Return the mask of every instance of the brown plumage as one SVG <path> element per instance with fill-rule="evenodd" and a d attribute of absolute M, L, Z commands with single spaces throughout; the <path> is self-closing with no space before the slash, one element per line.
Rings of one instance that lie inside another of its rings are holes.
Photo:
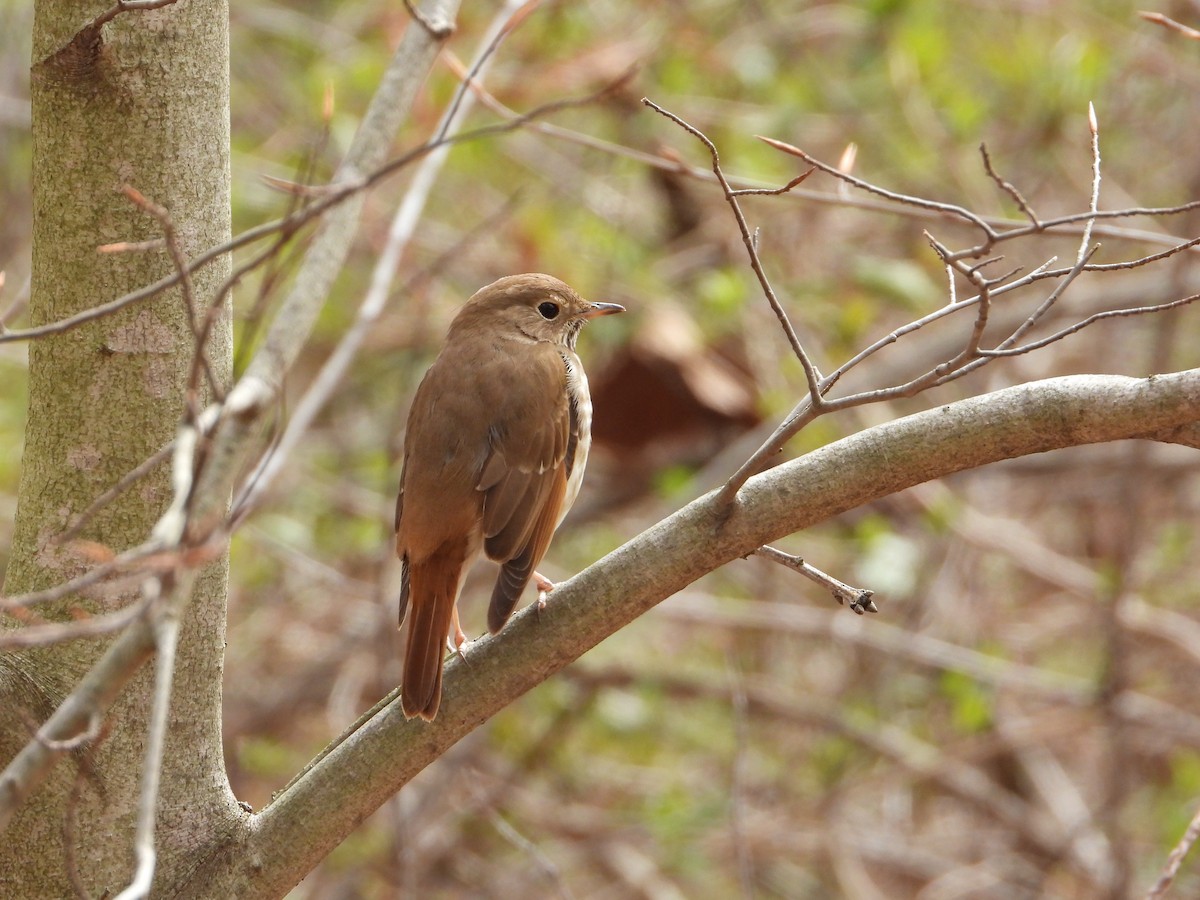
<path fill-rule="evenodd" d="M 412 605 L 401 695 L 404 714 L 432 720 L 439 710 L 444 647 L 451 630 L 458 646 L 464 639 L 457 620 L 456 598 L 467 569 L 481 551 L 502 565 L 489 605 L 488 626 L 493 634 L 505 624 L 578 491 L 590 443 L 591 406 L 586 377 L 574 348 L 579 331 L 590 318 L 623 311 L 617 304 L 587 302 L 564 283 L 547 275 L 530 274 L 502 278 L 474 294 L 452 322 L 444 347 L 418 387 L 408 418 L 402 476 L 396 511 L 396 549 L 402 563 L 400 620 Z"/>

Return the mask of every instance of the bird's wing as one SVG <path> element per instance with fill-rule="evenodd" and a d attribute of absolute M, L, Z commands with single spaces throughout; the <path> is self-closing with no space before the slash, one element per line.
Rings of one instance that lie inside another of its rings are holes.
<path fill-rule="evenodd" d="M 497 420 L 489 432 L 489 453 L 476 488 L 484 493 L 483 516 L 484 549 L 489 557 L 504 566 L 493 597 L 489 626 L 493 625 L 498 604 L 507 607 L 499 621 L 502 625 L 549 545 L 565 494 L 568 450 L 576 444 L 577 417 L 568 398 L 566 359 L 550 344 L 537 344 L 520 357 L 521 376 L 510 380 L 510 395 L 505 405 L 514 414 Z"/>
<path fill-rule="evenodd" d="M 493 420 L 488 436 L 489 450 L 476 487 L 484 493 L 483 516 L 484 545 L 489 558 L 506 563 L 524 549 L 557 481 L 567 478 L 564 463 L 570 439 L 572 413 L 568 399 L 566 362 L 552 345 L 540 343 L 532 346 L 518 358 L 522 371 L 508 380 L 505 408 L 510 412 Z"/>

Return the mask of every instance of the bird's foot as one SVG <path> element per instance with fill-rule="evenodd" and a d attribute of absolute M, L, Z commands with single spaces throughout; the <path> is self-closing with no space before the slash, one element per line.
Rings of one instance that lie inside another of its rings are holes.
<path fill-rule="evenodd" d="M 456 606 L 452 615 L 451 632 L 446 641 L 447 649 L 452 653 L 456 654 L 464 663 L 467 662 L 467 647 L 471 642 L 462 630 L 460 625 Z"/>
<path fill-rule="evenodd" d="M 533 574 L 533 579 L 538 592 L 536 609 L 539 617 L 542 610 L 546 608 L 547 597 L 548 593 L 554 590 L 556 585 L 544 576 L 535 571 Z"/>
<path fill-rule="evenodd" d="M 447 639 L 447 647 L 450 652 L 456 652 L 466 657 L 461 648 L 470 642 L 461 628 L 458 612 L 457 603 L 452 610 L 451 623 L 451 632 Z"/>

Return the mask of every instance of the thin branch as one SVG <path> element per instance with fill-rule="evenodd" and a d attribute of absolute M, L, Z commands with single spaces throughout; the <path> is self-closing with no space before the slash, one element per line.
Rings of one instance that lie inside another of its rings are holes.
<path fill-rule="evenodd" d="M 448 143 L 481 140 L 527 126 L 539 132 L 634 159 L 645 164 L 706 180 L 716 180 L 711 171 L 683 165 L 677 160 L 632 150 L 577 134 L 538 120 L 561 110 L 590 103 L 627 81 L 632 73 L 628 73 L 609 86 L 590 96 L 549 103 L 524 113 L 515 113 L 484 92 L 489 107 L 508 117 L 509 121 L 464 132 L 446 139 Z M 194 273 L 221 256 L 277 234 L 291 234 L 356 193 L 369 188 L 442 145 L 436 141 L 400 155 L 360 183 L 309 189 L 320 198 L 290 215 L 251 228 L 221 244 L 208 249 L 192 260 L 188 270 Z M 0 331 L 0 343 L 29 340 L 67 331 L 153 297 L 178 283 L 178 273 L 173 273 L 152 284 L 61 320 L 17 331 Z M 1045 220 L 1039 230 L 1007 219 L 983 218 L 994 229 L 1012 228 L 999 233 L 998 240 L 1006 240 L 1085 221 L 1137 216 L 1157 217 L 1181 214 L 1200 208 L 1199 200 L 1171 207 L 1135 207 L 1119 210 L 1071 214 Z M 919 217 L 938 215 L 930 210 L 916 210 L 902 205 L 846 200 L 817 191 L 792 191 L 809 201 Z M 1170 252 L 1195 249 L 1200 239 L 1178 244 L 1179 239 L 1157 232 L 1135 229 L 1103 228 L 1097 225 L 1092 232 L 1098 236 L 1153 243 L 1178 242 Z M 756 185 L 751 179 L 730 179 L 730 184 Z M 258 266 L 247 266 L 242 275 Z M 763 187 L 764 193 L 778 191 Z"/>
<path fill-rule="evenodd" d="M 174 566 L 175 562 L 163 547 L 151 542 L 142 545 L 123 552 L 112 559 L 95 567 L 80 575 L 46 589 L 29 593 L 0 598 L 0 611 L 14 609 L 58 600 L 104 581 L 112 576 L 129 574 L 140 575 L 156 571 L 164 571 Z"/>
<path fill-rule="evenodd" d="M 152 610 L 156 657 L 154 690 L 139 792 L 138 811 L 134 843 L 136 866 L 130 885 L 118 895 L 116 900 L 142 900 L 150 895 L 156 863 L 155 830 L 164 749 L 170 717 L 170 705 L 180 622 L 178 614 L 184 604 L 178 597 L 158 597 L 159 592 L 169 584 L 171 594 L 186 596 L 190 594 L 194 573 L 182 575 L 178 583 L 172 576 L 152 580 L 144 592 L 150 603 L 163 606 L 161 610 Z"/>
<path fill-rule="evenodd" d="M 1138 15 L 1145 20 L 1177 32 L 1191 40 L 1200 40 L 1200 31 L 1180 23 L 1159 12 L 1139 11 Z"/>
<path fill-rule="evenodd" d="M 123 476 L 111 487 L 103 492 L 84 510 L 73 518 L 71 525 L 66 531 L 55 537 L 55 543 L 62 545 L 74 539 L 86 526 L 95 515 L 143 478 L 147 476 L 171 456 L 173 441 L 162 447 Z"/>
<path fill-rule="evenodd" d="M 687 164 L 673 154 L 650 153 L 604 140 L 547 122 L 529 122 L 529 129 L 549 137 L 634 161 L 649 167 L 678 173 L 698 181 L 717 182 L 711 169 Z M 945 219 L 940 213 L 890 202 L 859 198 L 824 191 L 799 189 L 788 193 L 803 201 L 842 208 L 851 208 L 921 219 Z M 1082 213 L 1046 219 L 1038 229 L 1024 221 L 993 216 L 979 217 L 1005 239 L 1056 229 L 1086 220 L 1090 214 Z M 1166 216 L 1180 214 L 1200 207 L 1200 200 L 1177 206 L 1158 208 L 1135 208 L 1101 212 L 1095 217 L 1099 220 L 1137 216 Z M 1149 230 L 1096 226 L 1094 236 L 1154 243 L 1175 240 L 1172 236 Z M 516 116 L 515 112 L 486 91 L 473 85 L 485 106 L 504 118 Z M 767 191 L 774 190 L 765 183 L 751 178 L 725 175 L 730 184 L 742 188 Z M 457 76 L 464 77 L 462 68 L 448 52 L 444 57 Z"/>
<path fill-rule="evenodd" d="M 1200 299 L 1200 294 L 1194 294 L 1187 297 L 1155 305 L 1104 311 L 1092 315 L 1045 338 L 1021 346 L 992 350 L 980 350 L 980 355 L 992 357 L 1015 356 L 1034 351 L 1078 332 L 1099 321 L 1112 318 L 1129 317 L 1162 312 L 1192 304 Z"/>
<path fill-rule="evenodd" d="M 1186 857 L 1200 837 L 1200 809 L 1198 809 L 1177 845 L 1173 848 L 1159 877 L 1155 883 L 1146 894 L 1146 900 L 1154 900 L 1165 896 L 1179 872 Z"/>
<path fill-rule="evenodd" d="M 482 140 L 518 130 L 541 118 L 564 110 L 590 105 L 628 80 L 628 74 L 591 94 L 549 102 L 520 114 L 508 121 L 469 130 L 421 145 L 390 160 L 367 175 L 352 181 L 332 185 L 325 189 L 319 198 L 285 217 L 253 227 L 223 243 L 206 250 L 191 261 L 188 270 L 193 274 L 219 257 L 278 234 L 290 236 L 303 227 L 344 202 L 373 187 L 444 145 Z M 23 341 L 66 332 L 114 313 L 130 305 L 148 300 L 179 283 L 179 274 L 174 272 L 149 285 L 61 320 L 16 331 L 0 332 L 0 343 Z M 254 264 L 235 271 L 235 276 L 242 277 L 272 256 L 273 252 L 263 254 Z M 232 275 L 221 290 L 228 290 L 234 282 Z"/>
<path fill-rule="evenodd" d="M 955 217 L 976 227 L 985 234 L 986 240 L 983 249 L 975 248 L 971 251 L 962 251 L 963 256 L 977 255 L 993 244 L 999 235 L 983 218 L 961 206 L 903 194 L 880 187 L 814 158 L 799 148 L 785 142 L 759 135 L 758 139 L 772 147 L 790 155 L 797 156 L 810 165 L 852 186 L 895 202 Z"/>
<path fill-rule="evenodd" d="M 1087 219 L 1080 242 L 1075 264 L 1041 305 L 1004 340 L 997 346 L 997 350 L 1005 350 L 1016 345 L 1054 305 L 1069 285 L 1080 275 L 1091 258 L 1099 248 L 1090 246 L 1095 216 L 1098 210 L 1101 170 L 1098 126 L 1093 105 L 1089 103 L 1089 130 L 1091 139 L 1092 177 L 1089 208 L 1092 218 Z"/>
<path fill-rule="evenodd" d="M 794 178 L 782 187 L 770 189 L 763 188 L 731 190 L 730 196 L 735 197 L 758 195 L 775 196 L 787 194 L 804 181 L 815 171 L 815 166 L 810 168 Z M 757 251 L 757 239 L 758 229 L 756 229 L 754 245 Z"/>
<path fill-rule="evenodd" d="M 950 251 L 927 231 L 923 234 L 945 266 L 959 273 L 973 285 L 979 292 L 974 299 L 977 312 L 966 346 L 946 364 L 952 366 L 975 357 L 980 346 L 990 316 L 992 293 L 992 286 L 1011 277 L 1016 272 L 1010 272 L 995 278 L 984 277 L 982 270 L 993 262 L 999 261 L 999 257 L 993 258 L 969 265 L 963 259 L 956 259 Z M 953 294 L 949 303 L 954 304 Z"/>
<path fill-rule="evenodd" d="M 1173 256 L 1184 250 L 1190 249 L 1200 244 L 1200 236 L 1178 244 L 1166 250 L 1131 260 L 1101 264 L 1089 263 L 1082 268 L 1082 272 L 1099 272 L 1135 269 Z M 1055 278 L 1064 276 L 1070 273 L 1072 269 L 1057 269 L 1044 271 L 1039 277 L 1044 278 Z"/>
<path fill-rule="evenodd" d="M 42 646 L 109 634 L 124 628 L 142 612 L 141 603 L 132 602 L 113 613 L 91 616 L 85 619 L 64 623 L 50 623 L 42 625 L 33 625 L 10 630 L 0 630 L 0 653 L 31 646 Z M 140 579 L 145 576 L 138 574 L 129 577 Z"/>
<path fill-rule="evenodd" d="M 188 262 L 180 245 L 172 217 L 167 209 L 152 201 L 130 185 L 124 185 L 121 190 L 129 200 L 156 220 L 163 232 L 165 246 L 179 277 L 178 281 L 187 322 L 196 344 L 188 379 L 184 405 L 193 419 L 198 413 L 199 374 L 203 373 L 212 393 L 218 397 L 222 396 L 223 387 L 215 376 L 207 352 L 208 327 L 201 328 L 197 323 L 195 292 Z"/>
<path fill-rule="evenodd" d="M 66 318 L 38 326 L 0 334 L 0 343 L 30 340 L 45 336 L 64 333 L 80 326 L 112 314 L 130 305 L 150 299 L 179 283 L 179 272 L 174 272 L 151 284 Z M 225 254 L 274 234 L 291 224 L 289 220 L 276 220 L 250 229 L 222 244 L 205 251 L 190 262 L 189 271 L 194 273 Z"/>
<path fill-rule="evenodd" d="M 456 90 L 434 133 L 434 141 L 443 141 L 457 128 L 470 112 L 474 102 L 469 96 L 471 83 L 480 78 L 502 42 L 527 16 L 539 4 L 541 0 L 506 0 L 491 21 L 465 77 Z M 439 170 L 448 153 L 449 145 L 444 144 L 424 159 L 425 169 L 435 172 Z M 423 209 L 423 201 L 416 206 Z M 431 158 L 437 161 L 430 163 Z"/>
<path fill-rule="evenodd" d="M 733 498 L 747 479 L 756 474 L 776 455 L 789 440 L 816 418 L 809 401 L 806 396 L 782 421 L 760 446 L 727 480 L 720 490 L 725 503 Z M 846 374 L 872 356 L 904 337 L 940 319 L 953 314 L 979 301 L 978 296 L 962 300 L 955 299 L 952 293 L 950 302 L 937 310 L 894 330 L 865 348 L 821 380 L 821 392 L 824 396 Z M 1003 286 L 990 289 L 993 297 L 1024 286 L 1043 276 L 1056 259 L 1052 258 L 1027 275 Z"/>
<path fill-rule="evenodd" d="M 143 619 L 139 619 L 115 639 L 102 656 L 37 732 L 36 738 L 19 751 L 0 774 L 0 833 L 8 826 L 15 811 L 44 779 L 64 751 L 56 748 L 56 742 L 68 741 L 86 729 L 109 708 L 129 680 L 152 654 L 154 649 L 154 635 Z"/>
<path fill-rule="evenodd" d="M 848 605 L 851 610 L 860 616 L 866 612 L 877 613 L 878 609 L 872 598 L 874 593 L 872 590 L 852 587 L 812 566 L 800 557 L 789 554 L 767 545 L 755 549 L 754 554 L 782 565 L 797 572 L 830 591 L 840 605 Z"/>
<path fill-rule="evenodd" d="M 1092 165 L 1093 178 L 1088 210 L 1091 215 L 1086 221 L 1084 233 L 1081 238 L 1077 259 L 1081 264 L 1087 254 L 1098 208 L 1101 179 L 1101 161 L 1098 122 L 1093 102 L 1089 102 L 1088 109 L 1089 130 L 1091 137 Z"/>
<path fill-rule="evenodd" d="M 850 175 L 827 163 L 820 162 L 793 145 L 770 138 L 760 137 L 767 144 L 802 159 L 844 182 L 890 200 L 902 207 L 916 208 L 930 215 L 954 219 L 984 231 L 988 238 L 982 245 L 956 252 L 957 257 L 970 258 L 986 252 L 996 243 L 1040 233 L 1081 222 L 1090 223 L 1091 234 L 1158 242 L 1171 238 L 1160 233 L 1123 229 L 1101 229 L 1093 223 L 1100 220 L 1138 216 L 1161 217 L 1186 213 L 1200 208 L 1200 199 L 1170 207 L 1133 207 L 1109 211 L 1092 210 L 1040 220 L 1036 225 L 980 216 L 958 205 L 942 203 L 895 192 Z M 893 206 L 884 205 L 876 208 L 894 212 L 905 212 Z M 813 192 L 804 192 L 803 197 L 810 199 Z"/>
<path fill-rule="evenodd" d="M 979 294 L 967 301 L 950 303 L 935 313 L 907 326 L 905 334 L 937 318 L 966 307 L 969 303 L 977 305 L 977 314 L 966 344 L 956 355 L 906 383 L 864 391 L 834 400 L 823 400 L 820 408 L 815 408 L 808 397 L 780 424 L 768 439 L 723 485 L 719 494 L 725 503 L 732 502 L 742 484 L 780 450 L 786 442 L 819 415 L 886 400 L 913 396 L 933 387 L 958 379 L 987 364 L 996 355 L 982 351 L 981 342 L 988 321 L 992 296 L 1046 276 L 1047 263 L 1030 276 L 1002 285 L 996 283 L 1016 273 L 1009 273 L 998 279 L 985 279 L 979 271 L 994 259 L 968 265 L 964 259 L 978 256 L 982 247 L 952 253 L 926 232 L 926 236 L 943 263 L 969 279 L 979 290 Z M 1091 135 L 1093 180 L 1089 203 L 1089 218 L 1085 224 L 1075 265 L 1067 271 L 1047 298 L 997 349 L 1004 350 L 1011 347 L 1043 317 L 1087 266 L 1098 247 L 1089 247 L 1095 218 L 1098 214 L 1100 171 L 1098 129 L 1093 108 L 1089 104 L 1089 127 Z M 823 397 L 846 369 L 897 339 L 898 331 L 854 357 L 851 363 L 821 381 L 817 391 Z M 796 147 L 764 138 L 766 142 L 813 163 L 817 162 Z M 857 184 L 860 180 L 819 162 L 817 167 Z M 958 207 L 942 204 L 932 204 L 934 208 L 953 213 Z M 1001 237 L 986 230 L 990 237 Z M 933 203 L 913 198 L 919 203 Z"/>
<path fill-rule="evenodd" d="M 30 733 L 48 749 L 58 752 L 73 752 L 81 749 L 97 739 L 103 731 L 103 720 L 98 714 L 89 718 L 84 729 L 72 737 L 60 740 L 53 740 L 37 734 L 37 723 L 22 710 L 21 718 L 30 729 Z"/>
<path fill-rule="evenodd" d="M 986 144 L 981 143 L 979 148 L 986 173 L 997 185 L 1003 191 L 1012 199 L 1029 220 L 1031 225 L 1039 229 L 1043 227 L 1038 217 L 1024 197 L 1017 188 L 998 174 L 994 168 Z"/>
<path fill-rule="evenodd" d="M 156 9 L 175 4 L 176 0 L 118 0 L 114 5 L 97 16 L 86 26 L 84 30 L 93 30 L 98 32 L 104 24 L 114 19 L 122 12 Z"/>
<path fill-rule="evenodd" d="M 787 338 L 795 355 L 802 365 L 809 391 L 809 398 L 814 409 L 820 410 L 822 406 L 820 386 L 821 376 L 797 336 L 764 271 L 750 230 L 736 198 L 736 194 L 723 173 L 715 144 L 697 128 L 676 115 L 659 106 L 647 98 L 643 98 L 642 103 L 678 125 L 702 143 L 710 153 L 713 172 L 735 217 L 750 259 L 750 264 L 758 279 L 761 287 Z M 792 186 L 800 182 L 793 178 Z"/>

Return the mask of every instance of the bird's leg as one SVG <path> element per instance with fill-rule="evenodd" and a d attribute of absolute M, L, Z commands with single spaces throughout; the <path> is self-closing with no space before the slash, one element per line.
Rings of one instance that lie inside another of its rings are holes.
<path fill-rule="evenodd" d="M 460 625 L 457 603 L 455 603 L 452 613 L 451 624 L 451 632 L 447 639 L 447 646 L 450 652 L 457 653 L 465 662 L 466 658 L 466 654 L 464 647 L 469 642 Z"/>
<path fill-rule="evenodd" d="M 535 570 L 533 574 L 533 580 L 538 591 L 537 604 L 538 613 L 545 608 L 548 593 L 556 588 L 555 584 Z"/>

